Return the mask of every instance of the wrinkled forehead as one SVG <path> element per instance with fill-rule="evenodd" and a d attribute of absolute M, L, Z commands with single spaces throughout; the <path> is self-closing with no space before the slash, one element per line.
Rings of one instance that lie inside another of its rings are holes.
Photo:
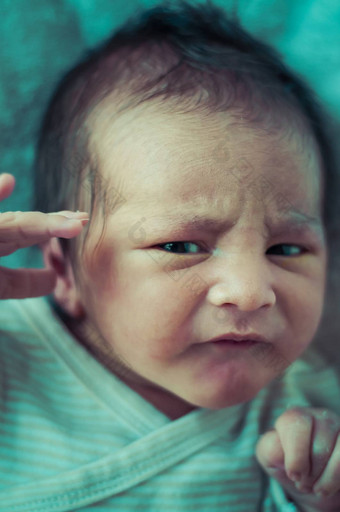
<path fill-rule="evenodd" d="M 195 172 L 198 179 L 200 172 L 208 173 L 213 181 L 215 172 L 220 172 L 221 167 L 238 172 L 243 179 L 251 179 L 251 173 L 256 160 L 266 159 L 266 164 L 277 170 L 276 180 L 283 185 L 287 172 L 291 169 L 290 176 L 297 176 L 309 166 L 310 180 L 317 180 L 320 194 L 320 176 L 322 172 L 322 163 L 317 144 L 307 125 L 298 115 L 267 115 L 264 121 L 249 118 L 242 109 L 234 109 L 228 112 L 218 112 L 169 110 L 169 105 L 155 103 L 145 103 L 133 108 L 124 107 L 119 110 L 112 108 L 112 103 L 107 102 L 102 105 L 91 119 L 90 151 L 95 154 L 99 169 L 112 179 L 127 180 L 127 185 L 132 189 L 134 184 L 139 187 L 154 176 L 154 170 L 163 168 L 163 180 L 168 180 L 170 185 L 175 169 L 179 169 L 183 178 Z M 160 173 L 156 179 L 161 179 Z"/>

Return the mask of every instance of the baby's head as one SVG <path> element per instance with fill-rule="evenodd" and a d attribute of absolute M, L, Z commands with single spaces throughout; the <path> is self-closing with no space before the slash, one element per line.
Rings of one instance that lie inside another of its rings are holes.
<path fill-rule="evenodd" d="M 72 242 L 54 240 L 45 249 L 45 259 L 59 273 L 54 299 L 68 315 L 68 325 L 82 343 L 112 371 L 167 414 L 175 418 L 193 406 L 221 408 L 251 399 L 260 389 L 277 376 L 305 350 L 316 332 L 322 313 L 327 259 L 327 229 L 333 215 L 330 195 L 332 174 L 329 151 L 317 108 L 310 92 L 282 65 L 274 52 L 255 40 L 211 5 L 193 7 L 182 3 L 178 8 L 158 7 L 142 15 L 137 22 L 131 22 L 65 78 L 52 101 L 43 126 L 37 161 L 36 208 L 45 212 L 76 208 L 90 212 L 90 221 L 85 232 Z M 255 342 L 211 342 L 213 338 L 235 337 L 235 333 L 241 336 L 258 334 L 264 338 Z"/>

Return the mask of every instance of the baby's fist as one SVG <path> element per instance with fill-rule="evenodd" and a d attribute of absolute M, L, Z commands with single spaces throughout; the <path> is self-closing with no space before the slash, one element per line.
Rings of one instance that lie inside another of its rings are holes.
<path fill-rule="evenodd" d="M 340 417 L 330 411 L 322 409 L 297 407 L 288 410 L 279 417 L 275 423 L 275 428 L 269 431 L 262 436 L 256 446 L 256 456 L 261 466 L 269 476 L 277 479 L 282 486 L 295 502 L 303 507 L 301 510 L 340 511 Z"/>

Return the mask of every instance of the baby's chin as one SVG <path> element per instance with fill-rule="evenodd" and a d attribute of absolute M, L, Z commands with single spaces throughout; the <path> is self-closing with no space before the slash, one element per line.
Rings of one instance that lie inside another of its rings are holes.
<path fill-rule="evenodd" d="M 213 393 L 204 393 L 198 394 L 196 391 L 195 396 L 188 394 L 177 397 L 189 404 L 194 408 L 205 408 L 213 410 L 218 410 L 238 405 L 252 400 L 261 389 L 255 389 L 252 386 L 252 389 L 241 389 L 237 392 L 231 392 L 227 390 Z"/>
<path fill-rule="evenodd" d="M 230 397 L 229 395 L 214 397 L 207 398 L 201 399 L 196 399 L 194 404 L 192 401 L 191 406 L 196 407 L 205 408 L 213 410 L 220 410 L 226 408 L 235 406 L 250 401 L 255 397 L 257 393 L 250 393 L 247 395 L 243 393 L 242 395 Z"/>

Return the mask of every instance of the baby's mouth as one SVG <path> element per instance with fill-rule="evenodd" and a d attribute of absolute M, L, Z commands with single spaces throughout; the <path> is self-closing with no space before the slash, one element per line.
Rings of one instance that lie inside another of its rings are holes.
<path fill-rule="evenodd" d="M 258 341 L 254 340 L 247 340 L 249 339 L 241 340 L 221 339 L 221 340 L 209 342 L 212 345 L 219 349 L 235 348 L 240 349 L 246 349 L 254 345 L 259 343 Z"/>
<path fill-rule="evenodd" d="M 256 343 L 268 343 L 268 340 L 263 336 L 256 333 L 241 334 L 235 333 L 226 333 L 208 340 L 208 343 L 224 343 L 224 342 L 232 344 L 246 344 L 250 345 Z"/>

